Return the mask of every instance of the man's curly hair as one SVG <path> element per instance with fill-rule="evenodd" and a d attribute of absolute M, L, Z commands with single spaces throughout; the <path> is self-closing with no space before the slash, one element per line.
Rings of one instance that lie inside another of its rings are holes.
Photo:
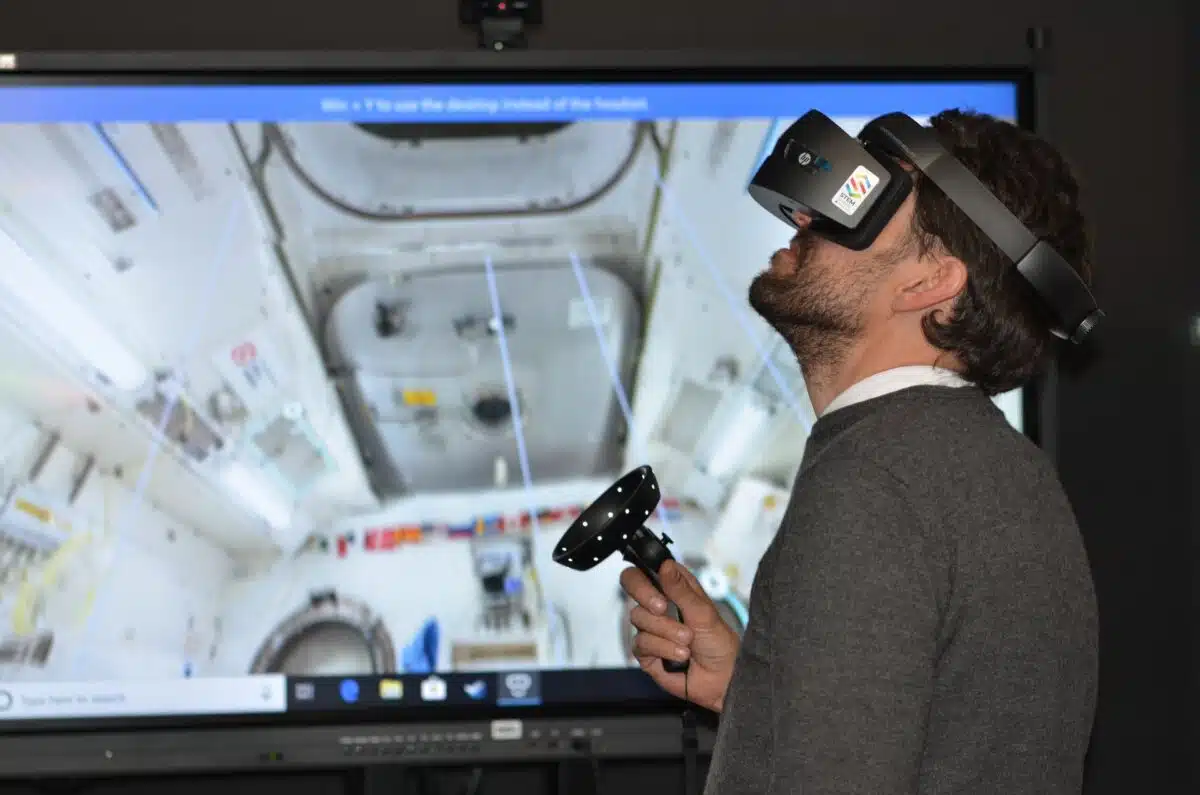
<path fill-rule="evenodd" d="M 1025 385 L 1043 368 L 1051 352 L 1052 337 L 1048 312 L 1009 260 L 935 185 L 915 174 L 915 203 L 912 234 L 920 253 L 947 253 L 967 265 L 968 281 L 949 314 L 929 314 L 924 320 L 924 333 L 931 344 L 954 355 L 965 369 L 964 376 L 992 395 Z M 952 109 L 932 117 L 930 125 L 942 143 L 1036 235 L 1051 244 L 1090 286 L 1092 278 L 1090 237 L 1078 204 L 1079 185 L 1064 158 L 1048 143 L 1014 125 L 984 114 Z"/>

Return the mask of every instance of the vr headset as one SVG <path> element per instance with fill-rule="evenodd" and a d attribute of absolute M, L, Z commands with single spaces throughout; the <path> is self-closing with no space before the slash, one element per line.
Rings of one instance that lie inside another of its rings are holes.
<path fill-rule="evenodd" d="M 883 115 L 868 123 L 855 140 L 821 112 L 812 110 L 789 127 L 755 175 L 748 189 L 756 202 L 794 228 L 796 211 L 813 218 L 809 229 L 818 236 L 855 251 L 868 248 L 912 190 L 912 177 L 900 164 L 909 164 L 932 182 L 1014 263 L 1017 270 L 1052 314 L 1051 332 L 1057 337 L 1079 343 L 1103 317 L 1090 290 L 1073 268 L 1047 242 L 1040 240 L 961 163 L 940 144 L 935 133 L 901 112 Z"/>

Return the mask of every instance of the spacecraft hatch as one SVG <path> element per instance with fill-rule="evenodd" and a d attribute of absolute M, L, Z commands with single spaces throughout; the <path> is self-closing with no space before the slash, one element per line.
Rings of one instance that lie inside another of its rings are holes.
<path fill-rule="evenodd" d="M 325 342 L 351 426 L 367 459 L 374 489 L 382 498 L 411 493 L 504 487 L 504 471 L 517 481 L 526 465 L 533 482 L 595 475 L 613 468 L 621 453 L 621 415 L 617 389 L 627 390 L 642 312 L 631 289 L 607 269 L 563 264 L 492 269 L 491 276 L 482 268 L 414 275 L 398 280 L 366 280 L 347 290 L 335 303 L 325 326 Z M 523 445 L 516 444 L 518 424 Z"/>
<path fill-rule="evenodd" d="M 332 591 L 312 592 L 308 604 L 283 620 L 268 636 L 253 658 L 249 674 L 280 673 L 290 675 L 328 676 L 394 672 L 397 666 L 396 650 L 391 637 L 381 619 L 362 601 Z"/>
<path fill-rule="evenodd" d="M 291 176 L 323 204 L 363 221 L 430 220 L 488 216 L 516 216 L 540 212 L 564 212 L 582 208 L 604 195 L 627 174 L 648 137 L 645 125 L 633 122 L 602 122 L 598 123 L 478 124 L 267 124 L 263 130 Z"/>

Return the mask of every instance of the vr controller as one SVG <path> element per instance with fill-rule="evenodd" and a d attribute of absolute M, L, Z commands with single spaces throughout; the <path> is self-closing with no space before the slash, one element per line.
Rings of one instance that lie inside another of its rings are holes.
<path fill-rule="evenodd" d="M 579 515 L 556 545 L 552 557 L 555 562 L 579 571 L 589 570 L 619 550 L 623 558 L 643 572 L 659 591 L 664 592 L 658 574 L 663 563 L 674 558 L 667 546 L 673 542 L 664 532 L 660 538 L 644 525 L 659 503 L 661 495 L 656 478 L 650 466 L 644 465 L 628 473 L 616 482 Z M 669 672 L 685 672 L 688 668 L 688 661 L 663 660 L 664 669 Z M 668 602 L 668 614 L 682 622 L 682 615 L 676 605 Z"/>

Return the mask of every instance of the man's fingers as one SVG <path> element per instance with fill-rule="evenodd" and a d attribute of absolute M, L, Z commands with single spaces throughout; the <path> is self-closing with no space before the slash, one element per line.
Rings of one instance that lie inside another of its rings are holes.
<path fill-rule="evenodd" d="M 665 561 L 659 571 L 659 576 L 665 595 L 678 606 L 684 617 L 685 623 L 694 628 L 707 628 L 720 620 L 715 605 L 692 574 L 685 567 L 674 561 Z"/>
<path fill-rule="evenodd" d="M 629 597 L 653 614 L 662 615 L 666 612 L 666 600 L 645 574 L 636 567 L 629 567 L 622 572 L 619 579 L 621 587 Z"/>
<path fill-rule="evenodd" d="M 685 566 L 674 561 L 667 561 L 666 564 L 669 572 L 673 568 L 695 593 L 707 601 L 709 600 L 708 594 L 695 575 L 690 569 Z"/>
<path fill-rule="evenodd" d="M 701 629 L 714 626 L 720 619 L 715 606 L 691 572 L 675 561 L 665 561 L 657 574 L 663 587 L 663 594 L 658 591 L 644 572 L 634 567 L 627 568 L 620 576 L 620 584 L 626 593 L 650 613 L 661 616 L 666 614 L 667 600 L 673 601 L 684 615 L 684 622 L 690 627 Z"/>
<path fill-rule="evenodd" d="M 687 646 L 692 641 L 692 630 L 668 616 L 657 616 L 639 605 L 634 607 L 630 613 L 630 620 L 634 627 L 641 631 L 664 638 L 681 645 Z"/>
<path fill-rule="evenodd" d="M 645 632 L 639 632 L 634 635 L 632 650 L 634 655 L 640 662 L 642 657 L 676 660 L 686 660 L 691 655 L 687 647 L 668 639 Z"/>

